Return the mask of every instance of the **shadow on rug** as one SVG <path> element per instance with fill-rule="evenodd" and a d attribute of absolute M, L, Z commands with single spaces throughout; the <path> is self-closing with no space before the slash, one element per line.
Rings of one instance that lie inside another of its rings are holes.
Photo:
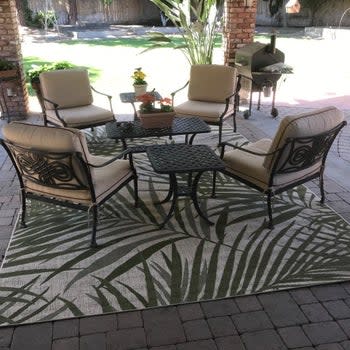
<path fill-rule="evenodd" d="M 32 201 L 28 215 L 28 228 L 15 230 L 0 275 L 0 321 L 2 325 L 58 319 L 76 316 L 88 315 L 221 298 L 348 280 L 350 276 L 350 227 L 343 219 L 326 206 L 321 206 L 314 194 L 302 186 L 278 196 L 274 200 L 275 230 L 266 229 L 266 211 L 264 198 L 261 194 L 222 174 L 218 176 L 217 199 L 210 198 L 212 174 L 203 174 L 199 187 L 199 197 L 202 209 L 215 222 L 215 226 L 209 226 L 199 218 L 190 199 L 180 199 L 174 216 L 161 231 L 158 226 L 169 210 L 169 204 L 157 205 L 152 204 L 166 197 L 168 189 L 168 177 L 155 174 L 151 169 L 146 154 L 135 155 L 140 187 L 140 206 L 136 210 L 133 206 L 132 189 L 129 185 L 110 199 L 102 208 L 98 228 L 99 249 L 89 249 L 90 229 L 86 213 L 60 207 Z M 102 127 L 95 135 L 88 135 L 91 150 L 98 154 L 110 154 L 118 152 L 116 143 L 104 139 Z M 215 145 L 216 134 L 197 139 L 197 143 L 205 141 Z M 237 134 L 231 140 L 240 144 L 247 141 Z M 166 139 L 148 139 L 148 143 L 161 143 Z"/>

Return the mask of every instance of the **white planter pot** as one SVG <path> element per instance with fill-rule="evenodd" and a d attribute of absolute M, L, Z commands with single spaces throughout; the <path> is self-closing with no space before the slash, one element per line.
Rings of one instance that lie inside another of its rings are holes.
<path fill-rule="evenodd" d="M 145 94 L 147 91 L 147 84 L 143 84 L 145 85 L 132 85 L 134 86 L 135 96 L 139 96 Z"/>

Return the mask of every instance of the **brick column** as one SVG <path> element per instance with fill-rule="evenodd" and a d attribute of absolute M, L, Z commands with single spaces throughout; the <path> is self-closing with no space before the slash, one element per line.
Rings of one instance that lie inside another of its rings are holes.
<path fill-rule="evenodd" d="M 256 19 L 256 4 L 257 0 L 253 0 L 252 7 L 245 7 L 246 0 L 225 0 L 224 15 L 225 19 L 223 31 L 225 55 L 224 59 L 226 64 L 231 65 L 233 64 L 236 50 L 241 47 L 253 41 Z"/>
<path fill-rule="evenodd" d="M 18 68 L 18 73 L 16 78 L 11 80 L 1 81 L 0 92 L 1 106 L 5 102 L 10 116 L 23 117 L 28 114 L 28 95 L 25 83 L 25 79 L 23 69 L 21 48 L 15 0 L 0 0 L 0 58 L 2 58 L 15 63 Z"/>

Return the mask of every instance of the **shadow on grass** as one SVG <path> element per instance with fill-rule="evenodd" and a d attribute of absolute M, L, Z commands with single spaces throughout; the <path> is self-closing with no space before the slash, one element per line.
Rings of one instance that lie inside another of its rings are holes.
<path fill-rule="evenodd" d="M 23 63 L 24 71 L 27 77 L 27 71 L 31 69 L 34 66 L 39 66 L 48 64 L 49 65 L 56 62 L 57 61 L 47 61 L 43 60 L 39 57 L 33 56 L 23 57 Z M 80 67 L 88 69 L 90 81 L 93 83 L 98 80 L 101 74 L 101 70 L 93 67 L 80 66 L 72 64 L 76 67 Z M 27 84 L 26 82 L 28 92 L 30 96 L 35 96 L 35 92 L 32 88 L 30 83 L 27 78 Z"/>

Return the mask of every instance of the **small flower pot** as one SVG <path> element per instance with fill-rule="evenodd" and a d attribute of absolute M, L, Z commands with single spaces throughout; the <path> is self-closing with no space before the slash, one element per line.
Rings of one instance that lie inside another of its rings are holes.
<path fill-rule="evenodd" d="M 175 112 L 157 112 L 143 113 L 137 110 L 137 114 L 140 120 L 142 127 L 147 128 L 145 129 L 158 128 L 168 128 L 172 126 L 173 120 L 175 116 Z"/>
<path fill-rule="evenodd" d="M 140 96 L 146 93 L 147 91 L 147 84 L 142 85 L 138 85 L 134 84 L 133 87 L 134 85 L 135 97 Z"/>

